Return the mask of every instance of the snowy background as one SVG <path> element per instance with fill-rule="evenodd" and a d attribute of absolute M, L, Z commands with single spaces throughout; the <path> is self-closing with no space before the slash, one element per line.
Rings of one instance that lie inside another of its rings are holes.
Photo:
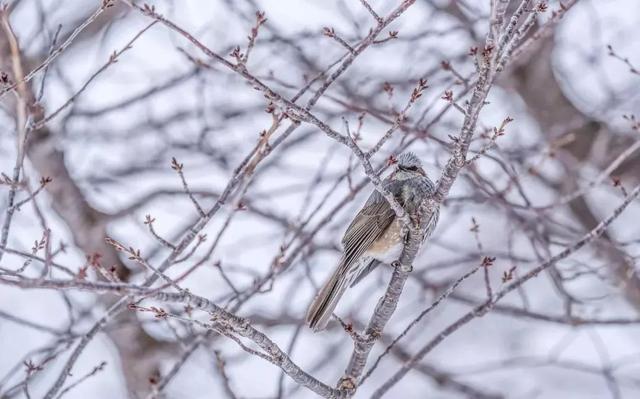
<path fill-rule="evenodd" d="M 153 215 L 156 232 L 174 241 L 198 216 L 170 163 L 172 156 L 184 164 L 185 176 L 206 210 L 213 205 L 235 168 L 271 124 L 264 97 L 238 75 L 212 63 L 213 69 L 197 69 L 184 53 L 206 59 L 191 43 L 157 23 L 47 125 L 69 171 L 90 205 L 100 213 L 108 235 L 139 250 L 151 264 L 158 264 L 169 254 L 147 230 L 145 215 Z M 171 267 L 166 275 L 178 277 L 203 255 L 232 213 L 234 218 L 210 258 L 180 285 L 223 305 L 235 294 L 215 266 L 219 261 L 237 290 L 244 291 L 269 271 L 282 246 L 294 238 L 290 227 L 312 215 L 307 231 L 331 218 L 268 291 L 252 296 L 237 310 L 281 346 L 299 366 L 332 386 L 342 374 L 352 350 L 352 339 L 338 326 L 317 335 L 301 325 L 307 305 L 338 259 L 343 230 L 371 191 L 368 185 L 336 212 L 332 211 L 366 176 L 347 148 L 333 142 L 312 125 L 304 124 L 257 169 L 244 200 L 249 210 L 235 213 L 227 206 L 204 228 L 209 239 L 190 261 Z M 360 145 L 368 149 L 388 129 L 390 110 L 403 108 L 418 78 L 427 77 L 430 86 L 409 114 L 410 125 L 427 130 L 427 138 L 417 138 L 415 131 L 398 132 L 372 160 L 379 166 L 408 139 L 434 180 L 448 157 L 447 136 L 457 134 L 463 117 L 454 110 L 435 120 L 447 104 L 440 98 L 455 80 L 440 64 L 448 59 L 464 77 L 475 71 L 467 50 L 483 41 L 487 29 L 488 1 L 465 1 L 461 7 L 470 25 L 447 13 L 448 1 L 419 1 L 390 26 L 400 37 L 369 48 L 327 92 L 313 110 L 335 129 L 344 132 L 342 117 L 355 129 L 360 114 L 366 110 Z M 482 390 L 512 398 L 636 398 L 640 393 L 640 323 L 574 326 L 492 311 L 449 337 L 421 362 Z M 499 163 L 483 156 L 456 182 L 434 235 L 418 259 L 399 306 L 385 332 L 393 338 L 438 296 L 438 292 L 486 256 L 497 257 L 490 276 L 495 290 L 500 290 L 502 273 L 513 266 L 525 273 L 587 232 L 567 207 L 556 207 L 538 227 L 536 212 L 522 212 L 520 225 L 496 200 L 477 175 L 503 189 L 510 179 Z M 332 27 L 350 44 L 365 36 L 374 22 L 359 1 L 280 0 L 150 1 L 160 13 L 225 57 L 237 45 L 244 46 L 257 9 L 268 17 L 246 67 L 285 96 L 293 97 L 309 77 L 343 57 L 346 49 L 322 34 L 323 27 Z M 585 117 L 600 122 L 612 139 L 638 137 L 622 115 L 638 113 L 640 78 L 623 62 L 606 54 L 608 44 L 635 65 L 640 65 L 640 2 L 633 0 L 580 0 L 560 23 L 553 39 L 552 66 L 561 91 Z M 605 162 L 548 157 L 548 151 L 567 128 L 549 133 L 519 93 L 515 75 L 498 80 L 481 115 L 478 131 L 496 126 L 507 116 L 514 118 L 495 155 L 511 161 L 532 206 L 545 206 L 568 192 L 560 183 L 571 178 L 578 187 L 588 184 L 620 151 L 611 145 L 600 151 Z M 41 361 L 56 340 L 85 333 L 106 309 L 102 296 L 80 291 L 25 290 L 0 284 L 0 397 L 25 377 L 23 360 Z M 164 391 L 167 398 L 218 398 L 226 395 L 212 352 L 216 349 L 224 357 L 231 387 L 240 398 L 275 398 L 281 370 L 257 357 L 248 355 L 232 341 L 219 336 L 195 351 Z M 50 66 L 41 103 L 48 114 L 62 105 L 117 51 L 151 20 L 120 3 L 97 21 L 99 32 L 86 31 Z M 563 288 L 578 300 L 571 307 L 576 317 L 637 320 L 637 312 L 607 268 L 608 257 L 589 247 L 557 265 L 566 278 Z M 27 58 L 47 53 L 59 23 L 63 34 L 73 29 L 100 4 L 90 0 L 25 0 L 13 2 L 10 20 Z M 104 369 L 65 394 L 65 398 L 126 398 L 127 392 L 119 351 L 106 332 L 92 340 L 74 367 L 70 383 L 105 361 Z M 485 297 L 485 288 L 481 273 L 476 273 L 402 341 L 404 351 L 413 352 Z M 566 302 L 545 272 L 500 303 L 562 318 Z M 366 323 L 388 280 L 390 271 L 380 269 L 349 292 L 338 307 L 339 316 L 360 326 Z M 145 330 L 156 341 L 173 345 L 159 363 L 161 376 L 173 366 L 195 331 L 176 320 L 160 321 L 145 313 L 136 314 Z M 55 211 L 48 192 L 36 197 L 51 231 L 52 247 L 68 242 L 67 252 L 55 256 L 56 262 L 76 271 L 86 264 L 86 253 L 75 244 L 72 228 Z M 413 370 L 386 395 L 393 398 L 471 398 Z M 7 247 L 29 253 L 43 231 L 33 206 L 26 205 L 15 215 Z M 637 269 L 640 205 L 637 200 L 608 231 Z M 10 175 L 15 159 L 15 124 L 10 103 L 5 102 L 0 125 L 0 171 Z M 624 197 L 607 179 L 584 197 L 599 220 L 607 216 Z M 55 343 L 62 352 L 29 382 L 31 398 L 44 397 L 69 355 L 66 343 Z M 368 397 L 403 362 L 388 355 L 355 397 Z M 284 377 L 283 397 L 310 398 L 315 394 Z M 528 232 L 538 230 L 550 234 L 547 248 L 532 248 Z M 0 265 L 13 271 L 23 265 L 23 258 L 6 253 Z M 379 15 L 388 15 L 398 1 L 370 1 Z M 40 175 L 27 158 L 25 166 L 28 181 L 36 188 Z M 627 190 L 638 184 L 639 169 L 621 175 Z M 142 281 L 145 271 L 124 257 L 122 262 L 137 273 L 130 281 Z M 48 332 L 11 320 L 11 315 L 52 329 Z M 522 202 L 516 190 L 506 190 L 505 201 Z M 480 251 L 471 230 L 473 216 L 479 226 Z M 381 88 L 384 81 L 395 86 L 391 99 Z M 25 273 L 38 277 L 42 266 L 34 264 Z M 386 345 L 378 344 L 370 357 L 372 363 Z M 6 207 L 7 186 L 2 186 L 0 205 Z M 161 90 L 137 99 L 154 86 Z M 350 178 L 335 182 L 350 168 Z M 533 166 L 544 179 L 526 171 Z M 6 397 L 25 397 L 22 390 Z M 579 168 L 569 174 L 566 164 Z"/>

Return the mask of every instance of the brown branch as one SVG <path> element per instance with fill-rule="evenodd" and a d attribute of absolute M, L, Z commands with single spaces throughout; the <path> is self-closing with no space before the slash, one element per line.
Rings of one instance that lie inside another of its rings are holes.
<path fill-rule="evenodd" d="M 16 82 L 0 90 L 0 97 L 19 86 L 27 83 L 35 77 L 39 72 L 43 70 L 68 48 L 82 31 L 93 22 L 108 8 L 112 7 L 114 3 L 114 0 L 103 0 L 100 7 L 76 28 L 63 43 L 50 53 L 48 57 L 44 61 L 25 76 L 19 79 L 16 79 Z"/>
<path fill-rule="evenodd" d="M 27 105 L 28 103 L 28 91 L 25 84 L 22 81 L 24 75 L 20 50 L 18 43 L 10 23 L 7 6 L 1 4 L 0 16 L 2 27 L 7 38 L 9 45 L 11 65 L 14 77 L 17 82 L 12 89 L 17 87 L 16 96 L 16 144 L 17 152 L 13 171 L 12 184 L 9 191 L 7 208 L 4 221 L 0 233 L 0 248 L 4 248 L 6 246 L 14 213 L 16 209 L 15 204 L 16 194 L 20 178 L 20 174 L 24 160 L 25 154 L 25 144 L 27 137 L 27 132 L 26 127 L 28 115 Z M 4 252 L 0 249 L 0 260 L 2 259 Z"/>
<path fill-rule="evenodd" d="M 87 88 L 90 84 L 95 79 L 112 65 L 118 62 L 121 55 L 127 51 L 133 48 L 133 44 L 148 30 L 158 21 L 153 21 L 134 35 L 132 39 L 128 42 L 118 51 L 114 51 L 109 57 L 108 61 L 92 74 L 78 90 L 64 103 L 54 111 L 40 120 L 36 122 L 29 127 L 32 130 L 42 129 L 46 124 L 60 114 L 65 109 L 73 103 Z"/>

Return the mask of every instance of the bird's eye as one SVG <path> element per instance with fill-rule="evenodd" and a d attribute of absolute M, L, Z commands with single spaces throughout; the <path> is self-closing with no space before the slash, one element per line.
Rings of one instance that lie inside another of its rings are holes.
<path fill-rule="evenodd" d="M 418 169 L 418 167 L 416 166 L 409 166 L 405 167 L 406 170 L 415 171 L 419 170 Z"/>

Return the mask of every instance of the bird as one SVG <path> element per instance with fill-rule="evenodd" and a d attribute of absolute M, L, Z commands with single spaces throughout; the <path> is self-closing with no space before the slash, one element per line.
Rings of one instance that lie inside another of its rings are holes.
<path fill-rule="evenodd" d="M 406 238 L 403 227 L 403 222 L 396 214 L 389 203 L 379 191 L 374 190 L 348 227 L 342 239 L 343 249 L 342 255 L 335 270 L 320 289 L 309 306 L 306 317 L 307 324 L 313 331 L 317 332 L 325 329 L 339 301 L 347 289 L 360 281 L 381 263 L 390 264 L 398 260 L 402 252 Z M 411 215 L 425 199 L 433 195 L 435 191 L 435 186 L 426 173 L 419 158 L 413 152 L 403 152 L 397 159 L 391 174 L 382 181 L 382 186 L 390 192 L 405 211 Z M 439 215 L 439 211 L 437 207 L 423 229 L 423 242 L 429 237 L 435 228 Z"/>

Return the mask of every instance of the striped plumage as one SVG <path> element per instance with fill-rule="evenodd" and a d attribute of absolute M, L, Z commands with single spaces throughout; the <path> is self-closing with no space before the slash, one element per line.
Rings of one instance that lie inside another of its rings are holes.
<path fill-rule="evenodd" d="M 399 258 L 403 248 L 404 238 L 401 233 L 402 227 L 389 202 L 375 189 L 363 207 L 357 214 L 347 229 L 342 240 L 343 254 L 336 269 L 320 290 L 309 307 L 307 314 L 307 324 L 316 331 L 322 330 L 326 327 L 337 304 L 347 288 L 358 282 L 380 263 L 389 264 Z M 430 196 L 434 191 L 434 185 L 426 175 L 418 158 L 412 152 L 401 154 L 392 174 L 381 182 L 394 196 L 407 212 L 413 213 L 426 197 Z M 425 228 L 423 240 L 427 238 L 435 227 L 438 217 L 438 210 L 436 210 Z"/>

